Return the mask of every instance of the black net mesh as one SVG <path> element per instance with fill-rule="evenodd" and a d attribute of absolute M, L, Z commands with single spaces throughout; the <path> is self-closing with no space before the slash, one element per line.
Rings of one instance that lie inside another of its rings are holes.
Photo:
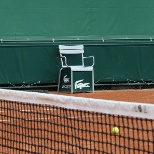
<path fill-rule="evenodd" d="M 152 154 L 154 151 L 154 120 L 147 119 L 143 118 L 136 118 L 129 116 L 122 116 L 106 114 L 100 113 L 69 109 L 58 107 L 46 105 L 33 104 L 1 100 L 0 107 L 0 153 L 15 154 L 21 153 L 30 154 L 44 154 L 57 153 L 80 154 L 96 153 L 115 154 L 137 154 L 141 153 L 148 154 Z M 112 130 L 115 126 L 119 129 L 119 133 L 113 133 Z"/>

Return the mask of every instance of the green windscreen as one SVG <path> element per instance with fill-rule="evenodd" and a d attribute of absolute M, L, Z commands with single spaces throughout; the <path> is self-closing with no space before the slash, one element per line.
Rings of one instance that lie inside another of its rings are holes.
<path fill-rule="evenodd" d="M 95 39 L 104 37 L 111 38 L 116 38 L 123 37 L 121 38 L 132 37 L 142 38 L 149 37 L 154 37 L 154 27 L 153 29 L 154 21 L 153 15 L 154 13 L 154 0 L 131 0 L 127 1 L 121 0 L 76 0 L 66 0 L 68 1 L 60 0 L 36 0 L 30 1 L 12 0 L 14 1 L 6 0 L 1 0 L 0 11 L 0 39 L 7 40 L 28 40 L 55 39 Z"/>
<path fill-rule="evenodd" d="M 59 56 L 59 52 L 58 45 L 63 44 L 73 45 L 78 44 L 83 44 L 85 48 L 85 56 L 95 56 L 95 63 L 94 67 L 95 73 L 95 83 L 124 81 L 127 82 L 149 81 L 154 83 L 154 73 L 153 69 L 154 63 L 154 45 L 153 41 L 154 35 L 154 16 L 154 0 L 131 0 L 127 1 L 121 0 L 44 0 L 33 0 L 29 1 L 15 0 L 1 0 L 0 3 L 0 84 L 14 86 L 14 84 L 26 84 L 33 86 L 36 84 L 52 83 L 57 84 L 58 80 L 59 71 L 61 67 Z M 89 61 L 84 64 L 92 64 Z M 74 64 L 74 60 L 69 62 Z"/>

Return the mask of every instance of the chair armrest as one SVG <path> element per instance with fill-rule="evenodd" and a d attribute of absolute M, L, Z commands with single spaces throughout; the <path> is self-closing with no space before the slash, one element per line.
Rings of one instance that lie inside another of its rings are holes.
<path fill-rule="evenodd" d="M 86 57 L 82 57 L 85 59 L 86 58 L 92 58 L 93 60 L 93 64 L 91 66 L 93 67 L 95 63 L 95 61 L 94 56 L 90 56 Z"/>
<path fill-rule="evenodd" d="M 65 64 L 68 68 L 66 57 L 65 56 L 61 56 L 58 58 L 63 59 L 64 59 Z"/>

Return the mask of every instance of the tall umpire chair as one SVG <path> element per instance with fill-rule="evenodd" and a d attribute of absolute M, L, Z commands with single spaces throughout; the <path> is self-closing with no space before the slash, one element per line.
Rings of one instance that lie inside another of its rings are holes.
<path fill-rule="evenodd" d="M 94 92 L 94 67 L 93 69 L 94 63 L 94 56 L 85 57 L 83 56 L 84 52 L 84 46 L 82 45 L 67 46 L 63 45 L 59 45 L 60 58 L 61 60 L 62 67 L 60 70 L 59 76 L 58 91 L 66 91 L 71 93 L 78 92 Z M 85 66 L 84 63 L 86 58 L 92 58 L 92 65 L 90 66 Z"/>

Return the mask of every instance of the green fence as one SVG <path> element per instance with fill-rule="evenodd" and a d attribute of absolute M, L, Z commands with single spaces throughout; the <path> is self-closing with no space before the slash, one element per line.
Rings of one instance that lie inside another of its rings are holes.
<path fill-rule="evenodd" d="M 40 85 L 44 84 L 57 85 L 58 81 L 58 77 L 60 68 L 61 68 L 59 56 L 58 45 L 61 44 L 84 44 L 85 48 L 85 56 L 91 55 L 95 56 L 95 64 L 94 68 L 95 80 L 95 84 L 106 83 L 149 83 L 154 83 L 154 68 L 153 70 L 154 62 L 154 45 L 152 40 L 117 40 L 107 40 L 103 41 L 101 40 L 99 41 L 77 41 L 37 42 L 16 42 L 12 43 L 6 42 L 1 43 L 0 50 L 0 85 L 6 85 L 13 86 L 18 84 L 22 85 L 31 86 Z M 87 64 L 92 62 L 88 61 Z"/>
<path fill-rule="evenodd" d="M 89 39 L 106 37 L 104 38 L 127 38 L 125 37 L 134 38 L 145 38 L 154 37 L 154 20 L 153 16 L 154 12 L 153 5 L 154 7 L 154 0 L 128 0 L 130 1 L 119 0 L 113 1 L 115 0 L 66 0 L 68 1 L 60 0 L 36 0 L 30 1 L 12 0 L 14 1 L 6 0 L 1 0 L 0 11 L 0 39 L 7 40 L 25 40 L 29 39 L 31 40 L 56 39 L 70 39 L 85 38 Z"/>
<path fill-rule="evenodd" d="M 139 83 L 153 83 L 154 79 L 154 73 L 153 69 L 154 63 L 153 57 L 154 45 L 153 41 L 154 35 L 154 20 L 153 16 L 154 12 L 154 0 L 131 0 L 127 1 L 121 0 L 80 0 L 76 1 L 72 0 L 43 0 L 24 1 L 18 0 L 1 0 L 0 11 L 0 85 L 7 86 L 9 85 L 13 87 L 17 85 L 22 85 L 31 86 L 48 84 L 57 85 L 60 66 L 60 62 L 58 58 L 58 44 L 84 44 L 85 48 L 85 55 L 94 55 L 96 62 L 94 67 L 95 71 L 95 83 L 99 84 L 106 83 Z"/>

